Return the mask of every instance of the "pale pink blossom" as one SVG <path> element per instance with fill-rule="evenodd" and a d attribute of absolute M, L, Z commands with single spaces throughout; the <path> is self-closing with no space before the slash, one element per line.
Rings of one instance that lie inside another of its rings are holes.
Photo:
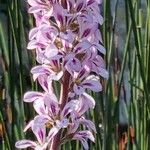
<path fill-rule="evenodd" d="M 28 0 L 29 6 L 29 13 L 34 14 L 36 25 L 29 33 L 29 42 L 27 48 L 36 52 L 36 61 L 39 63 L 31 69 L 34 81 L 37 80 L 43 91 L 29 91 L 25 93 L 23 100 L 28 103 L 33 103 L 33 107 L 36 113 L 35 117 L 27 125 L 24 130 L 25 132 L 30 128 L 37 139 L 37 141 L 23 140 L 16 142 L 16 147 L 21 149 L 29 147 L 36 150 L 46 150 L 48 145 L 49 146 L 55 149 L 66 141 L 71 140 L 80 140 L 85 150 L 89 148 L 87 141 L 88 139 L 95 143 L 95 141 L 93 133 L 96 133 L 96 129 L 93 122 L 86 118 L 86 112 L 91 109 L 94 109 L 95 105 L 95 100 L 88 93 L 89 90 L 95 92 L 102 91 L 102 86 L 100 82 L 100 77 L 108 78 L 108 74 L 103 56 L 106 52 L 105 48 L 104 48 L 101 34 L 98 27 L 103 23 L 103 18 L 99 6 L 103 0 Z M 61 85 L 61 91 L 60 96 L 55 90 L 54 83 Z M 78 128 L 81 126 L 85 127 L 83 131 Z M 63 137 L 56 137 L 62 132 Z"/>
<path fill-rule="evenodd" d="M 83 145 L 84 149 L 88 150 L 89 148 L 87 141 L 87 139 L 90 139 L 93 143 L 95 140 L 95 139 L 93 135 L 90 131 L 86 130 L 84 131 L 80 131 L 76 133 L 73 137 L 73 140 L 77 140 L 81 141 L 82 145 Z"/>
<path fill-rule="evenodd" d="M 28 148 L 28 147 L 32 148 L 36 150 L 46 150 L 47 147 L 49 143 L 48 144 L 49 139 L 46 136 L 46 129 L 45 124 L 46 120 L 41 120 L 41 118 L 42 117 L 38 116 L 31 122 L 30 121 L 30 126 L 33 132 L 37 139 L 37 141 L 25 140 L 23 140 L 16 142 L 15 146 L 20 149 L 24 148 Z"/>

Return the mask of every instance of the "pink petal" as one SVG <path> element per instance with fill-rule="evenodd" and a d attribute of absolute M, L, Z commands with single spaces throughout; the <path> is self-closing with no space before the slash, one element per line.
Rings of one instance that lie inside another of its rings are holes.
<path fill-rule="evenodd" d="M 99 73 L 98 71 L 99 75 L 100 75 L 104 78 L 108 79 L 109 78 L 109 74 L 107 70 L 102 68 L 99 68 Z"/>
<path fill-rule="evenodd" d="M 79 72 L 81 69 L 81 62 L 76 58 L 72 58 L 66 63 L 65 67 L 68 72 L 72 75 L 73 75 L 74 70 L 75 72 Z"/>
<path fill-rule="evenodd" d="M 63 73 L 65 72 L 61 71 L 56 73 L 54 72 L 53 74 L 49 75 L 49 80 L 53 80 L 57 81 L 60 80 L 63 75 Z"/>
<path fill-rule="evenodd" d="M 75 2 L 75 0 L 67 0 L 67 2 L 68 10 L 72 10 L 74 6 Z"/>
<path fill-rule="evenodd" d="M 38 77 L 38 81 L 41 86 L 45 92 L 51 92 L 53 89 L 52 85 L 52 81 L 50 81 L 48 80 L 48 76 L 46 75 L 41 75 Z"/>
<path fill-rule="evenodd" d="M 46 107 L 45 109 L 44 101 L 42 100 L 37 99 L 39 100 L 35 100 L 33 104 L 33 106 L 36 112 L 40 115 L 42 115 L 47 114 Z"/>
<path fill-rule="evenodd" d="M 91 140 L 93 142 L 95 142 L 95 139 L 93 135 L 90 131 L 86 130 L 82 131 L 80 131 L 75 134 L 74 137 L 74 138 L 78 139 L 85 138 L 86 139 L 87 138 Z"/>
<path fill-rule="evenodd" d="M 90 108 L 94 108 L 95 106 L 95 99 L 94 101 L 93 97 L 86 93 L 83 93 L 81 96 L 82 101 L 85 102 L 86 102 L 86 103 L 89 107 Z"/>
<path fill-rule="evenodd" d="M 81 23 L 80 30 L 80 36 L 82 40 L 87 39 L 91 34 L 92 36 L 93 31 L 98 28 L 94 28 L 96 27 L 92 24 L 85 23 Z"/>
<path fill-rule="evenodd" d="M 73 32 L 69 30 L 70 31 L 63 32 L 65 33 L 61 32 L 60 33 L 59 37 L 64 40 L 66 41 L 64 42 L 67 42 L 71 44 L 73 43 L 75 36 Z"/>
<path fill-rule="evenodd" d="M 93 9 L 92 12 L 93 17 L 96 23 L 99 23 L 101 26 L 103 24 L 104 20 L 100 13 L 99 8 L 97 9 Z"/>
<path fill-rule="evenodd" d="M 33 74 L 40 73 L 45 73 L 46 74 L 47 72 L 47 75 L 50 71 L 48 66 L 44 65 L 38 65 L 40 66 L 36 66 L 31 69 L 31 73 Z"/>
<path fill-rule="evenodd" d="M 51 9 L 47 12 L 45 16 L 47 17 L 51 17 L 53 13 L 53 7 L 51 7 Z"/>
<path fill-rule="evenodd" d="M 45 38 L 45 42 L 50 41 L 50 43 L 53 43 L 58 35 L 58 31 L 55 27 L 51 27 L 48 25 L 43 25 L 41 28 L 41 33 L 44 38 Z M 41 35 L 39 35 L 39 38 L 41 38 Z"/>
<path fill-rule="evenodd" d="M 57 23 L 59 27 L 63 26 L 65 22 L 64 10 L 62 6 L 57 4 L 55 4 L 54 6 L 53 4 L 54 12 L 54 16 Z"/>
<path fill-rule="evenodd" d="M 79 73 L 77 78 L 80 80 L 82 80 L 89 75 L 90 71 L 90 68 L 89 67 L 85 65 L 83 68 L 84 69 L 81 69 Z"/>
<path fill-rule="evenodd" d="M 70 124 L 68 132 L 68 134 L 75 133 L 77 130 L 79 126 L 79 121 L 77 120 L 75 121 L 74 122 Z"/>
<path fill-rule="evenodd" d="M 48 46 L 47 47 L 45 51 L 45 55 L 48 59 L 52 58 L 58 54 L 58 50 L 56 46 L 52 44 L 51 44 Z"/>
<path fill-rule="evenodd" d="M 46 123 L 49 121 L 49 117 L 46 115 L 37 115 L 34 119 L 34 123 L 35 127 L 41 127 L 45 128 L 45 123 Z M 32 128 L 34 127 L 33 125 Z"/>
<path fill-rule="evenodd" d="M 32 102 L 38 99 L 40 99 L 40 101 L 43 97 L 43 93 L 31 91 L 32 92 L 26 92 L 23 99 L 24 99 L 24 102 Z"/>
<path fill-rule="evenodd" d="M 76 10 L 77 12 L 82 11 L 82 9 L 85 7 L 86 3 L 85 5 L 85 0 L 78 0 L 76 3 Z"/>
<path fill-rule="evenodd" d="M 64 73 L 65 72 L 61 71 L 56 74 L 56 78 L 53 78 L 57 81 L 60 80 L 62 77 Z"/>
<path fill-rule="evenodd" d="M 88 0 L 87 3 L 87 5 L 91 5 L 91 4 L 95 3 L 95 0 Z"/>
<path fill-rule="evenodd" d="M 37 27 L 32 29 L 31 29 L 29 33 L 29 39 L 32 40 L 36 37 L 36 33 L 37 33 L 39 29 Z"/>
<path fill-rule="evenodd" d="M 29 4 L 29 5 L 34 6 L 38 6 L 39 5 L 38 2 L 40 0 L 27 0 Z"/>
<path fill-rule="evenodd" d="M 55 126 L 51 128 L 48 134 L 48 141 L 51 141 L 58 132 L 59 132 L 60 128 L 59 128 L 56 126 Z"/>
<path fill-rule="evenodd" d="M 82 84 L 83 87 L 91 90 L 95 92 L 98 92 L 102 90 L 102 85 L 101 85 L 99 80 L 98 79 L 93 77 L 93 80 L 91 77 L 91 80 L 89 75 L 89 78 L 83 81 Z"/>
<path fill-rule="evenodd" d="M 21 140 L 15 143 L 15 147 L 21 149 L 31 147 L 32 148 L 36 147 L 37 144 L 35 142 L 28 140 Z"/>
<path fill-rule="evenodd" d="M 36 59 L 38 63 L 43 64 L 45 61 L 46 57 L 44 56 L 44 52 L 40 52 L 42 51 L 38 49 L 36 49 L 36 55 L 37 53 Z"/>
<path fill-rule="evenodd" d="M 63 120 L 58 121 L 60 120 L 56 120 L 56 126 L 59 128 L 67 128 L 69 124 L 69 120 L 67 119 L 61 119 Z"/>
<path fill-rule="evenodd" d="M 87 140 L 87 138 L 94 142 L 95 141 L 94 137 L 90 131 L 84 130 L 86 131 L 80 131 L 75 134 L 73 138 L 73 139 L 78 140 L 80 140 L 84 148 L 84 149 L 88 150 L 89 148 L 86 138 Z"/>
<path fill-rule="evenodd" d="M 85 89 L 81 86 L 79 86 L 75 84 L 73 87 L 74 93 L 78 95 L 80 95 L 84 93 Z"/>
<path fill-rule="evenodd" d="M 37 6 L 32 6 L 34 7 L 30 7 L 28 11 L 30 13 L 37 13 L 41 11 L 41 10 L 45 8 L 46 7 L 39 6 L 41 7 Z"/>
<path fill-rule="evenodd" d="M 84 125 L 90 130 L 93 130 L 96 134 L 96 130 L 95 125 L 92 121 L 85 119 L 80 119 L 80 123 Z"/>
<path fill-rule="evenodd" d="M 93 44 L 96 46 L 94 47 L 98 49 L 97 50 L 103 54 L 106 54 L 106 50 L 103 45 L 99 44 Z"/>
<path fill-rule="evenodd" d="M 97 39 L 102 43 L 103 42 L 101 32 L 100 33 L 99 29 L 97 29 L 94 34 L 96 38 Z"/>
<path fill-rule="evenodd" d="M 45 116 L 37 116 L 36 118 L 35 116 L 33 127 L 32 125 L 32 130 L 33 132 L 36 136 L 38 140 L 41 145 L 45 142 L 46 135 L 46 131 L 45 124 L 48 120 Z"/>
<path fill-rule="evenodd" d="M 80 140 L 85 150 L 88 150 L 89 148 L 87 140 L 83 139 Z"/>
<path fill-rule="evenodd" d="M 81 53 L 86 50 L 90 48 L 92 45 L 89 41 L 85 40 L 77 44 L 75 48 L 74 47 L 74 51 L 77 55 L 77 53 Z"/>
<path fill-rule="evenodd" d="M 31 128 L 34 122 L 34 120 L 31 120 L 26 126 L 23 131 L 25 132 L 30 128 Z"/>
<path fill-rule="evenodd" d="M 90 28 L 86 28 L 88 29 L 85 29 L 82 35 L 82 38 L 84 38 L 88 36 L 91 32 L 92 29 Z"/>
<path fill-rule="evenodd" d="M 27 49 L 32 50 L 37 48 L 37 41 L 35 40 L 33 40 L 29 42 L 27 46 Z"/>
<path fill-rule="evenodd" d="M 96 107 L 95 106 L 95 101 L 91 96 L 86 93 L 83 93 L 80 97 L 80 101 L 79 99 L 80 103 L 80 106 L 78 110 L 78 112 L 80 115 L 80 116 L 84 114 L 88 109 Z"/>
<path fill-rule="evenodd" d="M 54 117 L 57 115 L 58 115 L 59 109 L 60 109 L 58 103 L 56 96 L 53 94 L 51 94 L 47 95 L 49 94 L 45 95 L 43 100 L 44 100 L 45 105 L 47 106 L 51 116 Z"/>
<path fill-rule="evenodd" d="M 106 66 L 102 57 L 97 55 L 94 59 L 92 57 L 93 61 L 92 59 L 90 63 L 91 67 L 90 65 L 92 71 L 96 73 L 98 75 L 102 76 L 104 78 L 108 79 L 109 75 L 107 69 L 106 71 Z M 86 63 L 86 61 L 84 62 L 85 64 L 88 63 L 88 59 Z"/>
<path fill-rule="evenodd" d="M 31 72 L 33 75 L 34 80 L 36 80 L 39 76 L 44 75 L 48 74 L 46 75 L 48 75 L 52 72 L 49 67 L 50 66 L 44 65 L 38 65 L 40 66 L 36 66 L 31 69 Z"/>
<path fill-rule="evenodd" d="M 74 111 L 78 108 L 79 102 L 78 100 L 72 100 L 66 104 L 61 113 L 61 118 L 64 118 L 65 117 L 70 113 Z"/>

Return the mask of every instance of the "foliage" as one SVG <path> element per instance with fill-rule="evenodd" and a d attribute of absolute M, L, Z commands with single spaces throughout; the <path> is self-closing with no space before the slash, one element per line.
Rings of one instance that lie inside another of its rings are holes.
<path fill-rule="evenodd" d="M 107 50 L 106 58 L 107 66 L 110 75 L 108 81 L 103 83 L 105 87 L 104 93 L 94 94 L 97 104 L 95 110 L 87 114 L 95 122 L 97 130 L 96 140 L 96 144 L 91 146 L 91 150 L 114 150 L 118 149 L 123 150 L 123 148 L 126 144 L 127 149 L 140 150 L 146 150 L 150 149 L 150 86 L 150 35 L 150 2 L 147 0 L 135 0 L 131 1 L 125 0 L 111 0 L 113 1 L 104 0 L 103 4 L 104 24 L 102 28 L 104 44 Z M 27 122 L 31 119 L 34 113 L 31 108 L 31 106 L 23 103 L 22 98 L 24 92 L 30 89 L 35 90 L 39 88 L 36 83 L 33 83 L 33 79 L 28 75 L 31 68 L 36 63 L 32 58 L 35 54 L 26 50 L 29 29 L 34 25 L 33 18 L 27 14 L 26 3 L 22 0 L 0 0 L 0 80 L 0 149 L 5 150 L 15 150 L 14 146 L 16 141 L 25 137 L 32 137 L 31 133 L 26 135 L 22 132 L 26 121 Z M 79 142 L 71 142 L 64 146 L 63 149 L 81 149 Z M 120 2 L 124 5 L 122 12 L 120 14 Z"/>

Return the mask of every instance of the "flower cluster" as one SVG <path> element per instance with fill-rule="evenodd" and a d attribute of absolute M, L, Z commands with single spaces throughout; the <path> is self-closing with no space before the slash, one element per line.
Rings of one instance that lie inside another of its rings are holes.
<path fill-rule="evenodd" d="M 33 75 L 34 80 L 38 81 L 42 88 L 43 92 L 30 91 L 24 94 L 24 102 L 33 103 L 33 106 L 37 114 L 28 124 L 25 128 L 24 131 L 31 129 L 37 138 L 37 141 L 25 140 L 18 141 L 16 144 L 16 148 L 25 148 L 29 147 L 38 150 L 44 150 L 50 147 L 51 150 L 56 150 L 53 145 L 54 144 L 60 145 L 70 140 L 80 140 L 85 149 L 88 149 L 87 139 L 88 139 L 94 142 L 94 138 L 93 133 L 96 132 L 95 126 L 93 122 L 86 119 L 84 114 L 90 109 L 93 109 L 95 105 L 95 100 L 87 93 L 87 89 L 96 92 L 102 91 L 102 86 L 99 80 L 100 76 L 108 79 L 108 74 L 105 68 L 105 63 L 102 57 L 105 53 L 105 49 L 102 44 L 101 34 L 98 27 L 104 22 L 100 12 L 99 4 L 101 4 L 101 0 L 28 0 L 29 6 L 30 4 L 29 12 L 34 15 L 36 23 L 36 27 L 32 29 L 29 34 L 29 41 L 27 48 L 36 51 L 36 59 L 39 65 L 32 68 L 31 72 Z M 54 81 L 60 82 L 61 90 L 60 97 L 56 97 L 53 85 Z M 84 130 L 78 130 L 82 124 Z M 60 136 L 56 138 L 56 137 L 59 132 Z"/>

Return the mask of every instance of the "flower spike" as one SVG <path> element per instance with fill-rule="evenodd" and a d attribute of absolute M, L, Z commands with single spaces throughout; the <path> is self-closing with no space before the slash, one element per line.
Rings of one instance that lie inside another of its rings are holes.
<path fill-rule="evenodd" d="M 108 79 L 108 74 L 105 63 L 102 56 L 107 52 L 103 45 L 101 34 L 98 27 L 103 23 L 103 19 L 99 5 L 102 3 L 102 0 L 28 0 L 29 8 L 28 12 L 34 15 L 36 26 L 29 33 L 29 42 L 27 48 L 30 50 L 34 50 L 36 54 L 36 60 L 39 64 L 31 69 L 34 81 L 36 80 L 42 88 L 43 92 L 33 91 L 29 91 L 25 93 L 23 100 L 27 103 L 33 103 L 33 107 L 36 113 L 34 117 L 27 125 L 24 130 L 25 133 L 29 128 L 33 132 L 37 140 L 33 141 L 24 139 L 17 142 L 15 146 L 20 149 L 29 148 L 36 150 L 58 150 L 62 144 L 69 140 L 78 140 L 83 144 L 84 149 L 88 150 L 89 148 L 87 140 L 89 139 L 91 142 L 95 142 L 94 133 L 96 133 L 96 129 L 94 123 L 88 119 L 86 117 L 85 113 L 94 108 L 96 103 L 93 97 L 89 95 L 88 91 L 98 92 L 102 90 L 102 85 L 100 82 L 100 77 Z M 54 82 L 57 82 L 61 90 L 60 94 L 55 91 Z M 83 126 L 83 131 L 79 126 Z"/>

